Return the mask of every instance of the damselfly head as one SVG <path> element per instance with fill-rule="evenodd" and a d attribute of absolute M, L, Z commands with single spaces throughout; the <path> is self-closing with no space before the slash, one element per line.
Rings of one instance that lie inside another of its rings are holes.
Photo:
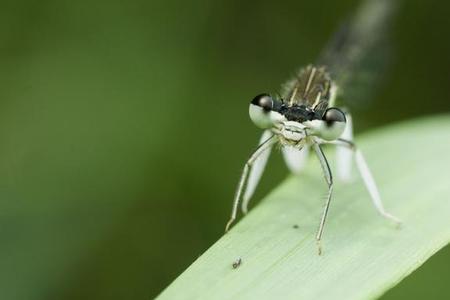
<path fill-rule="evenodd" d="M 249 115 L 254 124 L 263 129 L 280 129 L 283 136 L 289 140 L 296 140 L 300 139 L 306 135 L 313 135 L 329 141 L 334 140 L 341 136 L 346 126 L 346 121 L 345 114 L 337 108 L 332 107 L 322 111 L 317 111 L 311 107 L 301 104 L 287 105 L 267 94 L 260 94 L 251 101 L 249 109 Z"/>
<path fill-rule="evenodd" d="M 255 125 L 263 129 L 273 128 L 276 124 L 281 122 L 285 120 L 285 117 L 279 113 L 279 109 L 282 104 L 279 100 L 273 99 L 270 95 L 266 94 L 260 94 L 255 97 L 251 102 L 249 108 L 249 114 L 251 119 Z"/>

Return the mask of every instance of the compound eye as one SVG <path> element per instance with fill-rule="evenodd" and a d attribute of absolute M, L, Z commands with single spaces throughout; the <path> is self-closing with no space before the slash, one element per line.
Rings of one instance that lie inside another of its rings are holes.
<path fill-rule="evenodd" d="M 331 126 L 335 124 L 337 122 L 345 124 L 346 120 L 345 115 L 342 111 L 336 108 L 331 108 L 327 109 L 323 116 L 322 120 L 325 121 L 327 126 Z"/>
<path fill-rule="evenodd" d="M 253 104 L 260 107 L 266 112 L 268 112 L 272 110 L 273 108 L 273 100 L 271 96 L 267 94 L 259 94 L 261 95 L 257 95 L 251 102 Z"/>
<path fill-rule="evenodd" d="M 251 102 L 249 106 L 249 113 L 250 117 L 254 124 L 261 128 L 266 129 L 272 127 L 274 123 L 273 117 L 275 112 L 273 111 L 274 105 L 274 100 L 267 94 L 260 94 L 254 98 Z"/>
<path fill-rule="evenodd" d="M 346 118 L 344 113 L 340 110 L 336 108 L 330 108 L 325 111 L 322 118 L 321 125 L 316 128 L 318 135 L 325 140 L 331 141 L 336 139 L 340 137 L 344 131 L 346 127 Z"/>

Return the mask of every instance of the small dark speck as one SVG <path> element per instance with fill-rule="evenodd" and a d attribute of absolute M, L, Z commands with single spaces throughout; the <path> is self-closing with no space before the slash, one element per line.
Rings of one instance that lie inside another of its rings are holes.
<path fill-rule="evenodd" d="M 238 258 L 235 262 L 234 261 L 232 265 L 233 269 L 236 269 L 237 268 L 241 265 L 242 261 L 240 257 L 239 260 Z"/>
<path fill-rule="evenodd" d="M 300 227 L 296 224 L 295 223 L 292 227 L 295 229 L 298 229 Z"/>

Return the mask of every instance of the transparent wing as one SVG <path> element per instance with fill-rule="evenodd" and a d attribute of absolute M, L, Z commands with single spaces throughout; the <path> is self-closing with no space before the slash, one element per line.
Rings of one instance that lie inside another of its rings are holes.
<path fill-rule="evenodd" d="M 319 58 L 318 65 L 325 65 L 333 80 L 339 88 L 339 92 L 345 94 L 346 102 L 347 105 L 358 107 L 363 107 L 371 91 L 376 90 L 376 84 L 380 82 L 381 76 L 387 65 L 389 54 L 389 29 L 398 1 L 384 0 L 367 0 L 362 3 L 353 19 L 343 24 L 340 29 L 334 36 Z"/>
<path fill-rule="evenodd" d="M 248 204 L 250 200 L 253 195 L 262 175 L 266 165 L 271 152 L 271 148 L 269 148 L 262 153 L 261 153 L 254 163 L 251 169 L 245 189 L 243 197 L 242 208 L 242 212 L 246 213 L 248 209 Z M 260 144 L 267 140 L 273 135 L 270 130 L 266 130 L 261 137 L 259 143 Z"/>
<path fill-rule="evenodd" d="M 291 172 L 295 174 L 299 174 L 304 168 L 305 167 L 309 151 L 309 146 L 304 146 L 304 147 L 300 149 L 290 146 L 283 146 L 282 149 L 283 156 L 286 163 Z"/>

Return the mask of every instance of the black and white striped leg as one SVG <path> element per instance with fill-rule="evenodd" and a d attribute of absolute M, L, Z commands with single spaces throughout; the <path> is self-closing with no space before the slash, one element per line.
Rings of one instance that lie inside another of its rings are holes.
<path fill-rule="evenodd" d="M 248 177 L 253 165 L 260 155 L 272 147 L 276 140 L 276 139 L 273 135 L 267 139 L 267 140 L 260 144 L 250 157 L 246 163 L 239 182 L 238 186 L 233 203 L 232 213 L 230 218 L 226 225 L 225 232 L 227 232 L 234 221 L 236 219 L 239 202 L 241 198 L 242 194 L 245 189 L 246 184 Z"/>
<path fill-rule="evenodd" d="M 316 236 L 316 240 L 318 248 L 318 253 L 320 256 L 322 252 L 321 241 L 326 220 L 328 213 L 332 195 L 333 187 L 333 180 L 331 170 L 328 162 L 319 144 L 314 142 L 313 147 L 321 165 L 324 175 L 326 181 L 328 185 L 328 193 L 327 198 L 320 223 L 318 231 Z"/>

